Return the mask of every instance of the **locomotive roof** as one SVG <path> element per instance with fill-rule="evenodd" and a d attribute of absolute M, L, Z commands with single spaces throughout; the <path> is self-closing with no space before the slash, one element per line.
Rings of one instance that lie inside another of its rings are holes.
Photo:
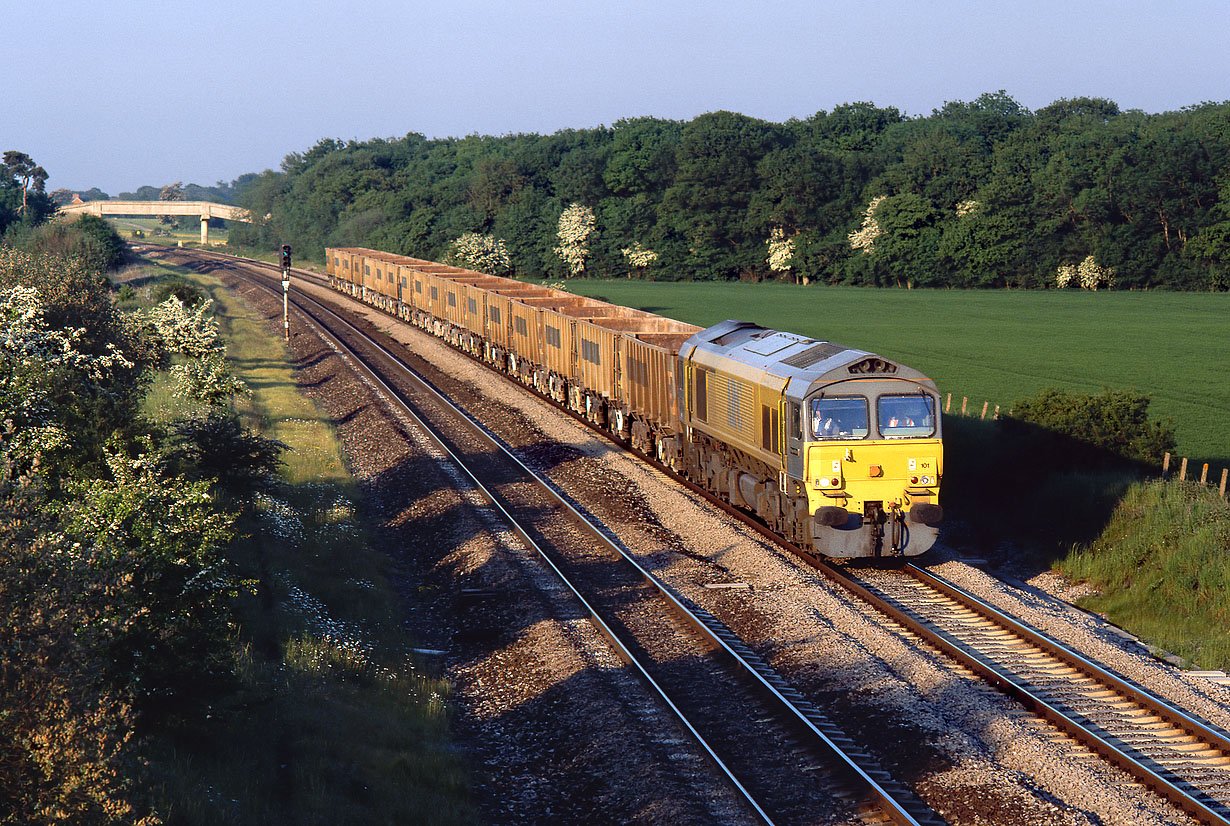
<path fill-rule="evenodd" d="M 800 399 L 815 387 L 853 378 L 903 379 L 934 386 L 927 377 L 915 369 L 867 351 L 787 332 L 772 330 L 750 322 L 727 320 L 700 331 L 687 340 L 681 348 L 681 355 L 690 356 L 695 363 L 738 376 L 758 384 L 782 384 L 788 381 L 787 396 Z M 778 381 L 767 381 L 774 376 Z"/>

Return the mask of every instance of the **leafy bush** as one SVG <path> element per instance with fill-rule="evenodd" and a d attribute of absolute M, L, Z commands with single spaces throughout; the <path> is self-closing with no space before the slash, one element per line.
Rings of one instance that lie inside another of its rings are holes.
<path fill-rule="evenodd" d="M 124 261 L 126 249 L 125 243 L 110 223 L 97 216 L 83 215 L 71 226 L 92 242 L 101 265 L 107 270 L 117 269 Z"/>
<path fill-rule="evenodd" d="M 201 698 L 209 686 L 222 684 L 230 674 L 226 641 L 231 633 L 229 603 L 240 585 L 223 553 L 235 516 L 220 511 L 209 494 L 209 483 L 169 475 L 153 445 L 147 442 L 142 453 L 130 456 L 122 449 L 107 450 L 108 474 L 103 478 L 72 481 L 64 501 L 56 506 L 64 534 L 76 540 L 75 552 L 96 574 L 98 585 L 77 596 L 102 608 L 97 628 L 114 667 L 110 679 L 121 685 L 131 680 L 141 710 L 188 712 L 186 698 Z"/>
<path fill-rule="evenodd" d="M 155 303 L 163 303 L 173 296 L 177 298 L 187 307 L 194 307 L 206 299 L 204 291 L 194 284 L 183 278 L 173 277 L 159 282 L 152 290 L 152 296 Z"/>
<path fill-rule="evenodd" d="M 945 469 L 943 495 L 948 516 L 943 538 L 953 544 L 993 545 L 1007 540 L 1017 547 L 1018 556 L 1040 551 L 1044 564 L 1076 543 L 1091 541 L 1101 533 L 1125 490 L 1140 479 L 1142 464 L 1133 457 L 1112 449 L 1120 444 L 1124 433 L 1153 434 L 1159 427 L 1142 416 L 1148 401 L 1129 393 L 1107 392 L 1100 397 L 1087 397 L 1055 391 L 1046 391 L 1016 405 L 1012 414 L 993 421 L 953 415 L 945 421 Z M 1129 426 L 1121 420 L 1138 414 L 1144 422 Z M 1145 440 L 1137 438 L 1126 443 L 1138 444 Z"/>
<path fill-rule="evenodd" d="M 161 339 L 141 334 L 135 315 L 121 317 L 97 268 L 79 254 L 54 255 L 0 247 L 0 446 L 0 610 L 0 791 L 2 823 L 143 824 L 137 751 L 144 747 L 135 732 L 155 729 L 172 714 L 204 718 L 202 707 L 231 686 L 234 675 L 234 601 L 242 585 L 225 554 L 234 516 L 223 511 L 210 489 L 213 479 L 185 463 L 174 473 L 164 449 L 148 438 L 137 410 Z M 233 432 L 229 444 L 245 453 L 226 460 L 224 439 L 198 440 L 198 464 L 225 469 L 241 481 L 268 471 L 274 448 Z M 207 353 L 221 359 L 221 350 L 210 341 Z M 48 231 L 42 240 L 68 237 Z"/>
<path fill-rule="evenodd" d="M 218 489 L 230 496 L 234 497 L 270 486 L 274 481 L 281 462 L 280 453 L 288 447 L 280 441 L 266 438 L 244 428 L 236 415 L 229 411 L 213 411 L 204 418 L 181 422 L 174 426 L 164 460 L 175 475 L 191 479 L 216 481 Z"/>
<path fill-rule="evenodd" d="M 126 248 L 123 241 L 110 224 L 96 216 L 84 215 L 72 222 L 57 221 L 30 227 L 12 237 L 13 245 L 30 253 L 82 259 L 91 271 L 99 274 L 119 267 L 124 261 Z"/>
<path fill-rule="evenodd" d="M 1032 397 L 1014 402 L 1012 415 L 1000 419 L 1005 437 L 1021 444 L 1023 456 L 1032 464 L 1042 463 L 1050 467 L 1079 469 L 1083 466 L 1103 467 L 1123 463 L 1159 464 L 1165 452 L 1174 450 L 1175 434 L 1171 425 L 1148 420 L 1149 396 L 1130 391 L 1106 389 L 1099 396 L 1057 389 L 1046 389 Z"/>
<path fill-rule="evenodd" d="M 108 652 L 99 643 L 98 629 L 105 623 L 106 602 L 85 597 L 109 583 L 40 510 L 37 492 L 0 481 L 0 507 L 11 517 L 0 522 L 0 649 L 7 653 L 0 673 L 0 822 L 11 824 L 107 824 L 139 822 L 131 783 L 122 768 L 129 757 L 134 721 L 131 692 L 103 678 L 109 667 Z"/>

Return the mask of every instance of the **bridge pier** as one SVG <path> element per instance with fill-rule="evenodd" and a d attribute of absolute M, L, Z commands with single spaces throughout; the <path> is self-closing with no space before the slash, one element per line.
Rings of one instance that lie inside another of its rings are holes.
<path fill-rule="evenodd" d="M 201 240 L 200 242 L 202 246 L 207 246 L 208 244 L 209 216 L 203 215 L 201 217 Z"/>

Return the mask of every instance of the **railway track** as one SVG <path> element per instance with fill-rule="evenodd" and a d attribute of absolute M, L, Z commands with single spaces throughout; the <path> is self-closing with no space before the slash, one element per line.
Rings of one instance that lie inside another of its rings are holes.
<path fill-rule="evenodd" d="M 383 345 L 308 296 L 296 296 L 291 304 L 367 373 L 367 379 L 423 429 L 528 547 L 543 559 L 618 653 L 659 698 L 757 816 L 766 823 L 823 823 L 834 814 L 867 823 L 936 824 L 943 822 L 796 691 L 722 623 L 650 574 L 615 538 L 563 492 L 534 472 L 482 425 L 456 407 Z M 282 290 L 258 280 L 262 287 L 280 295 Z"/>
<path fill-rule="evenodd" d="M 914 564 L 898 570 L 862 570 L 834 567 L 794 549 L 755 521 L 643 456 L 645 460 L 778 544 L 785 546 L 899 625 L 903 636 L 926 642 L 983 680 L 1012 697 L 1074 741 L 1073 755 L 1079 757 L 1094 753 L 1116 765 L 1203 824 L 1230 824 L 1230 739 L 1225 732 L 1194 718 L 1144 689 L 1109 672 L 1059 642 L 1019 622 Z M 785 681 L 774 675 L 762 679 L 778 694 L 793 695 Z M 718 642 L 738 643 L 736 636 L 718 624 L 711 629 Z M 757 665 L 755 654 L 738 652 L 735 657 Z"/>
<path fill-rule="evenodd" d="M 1192 716 L 1141 687 L 1110 672 L 1059 641 L 1007 615 L 982 600 L 914 563 L 899 570 L 829 570 L 829 574 L 902 625 L 906 632 L 922 638 L 989 683 L 1013 697 L 1076 742 L 1122 769 L 1203 824 L 1230 824 L 1230 735 Z"/>

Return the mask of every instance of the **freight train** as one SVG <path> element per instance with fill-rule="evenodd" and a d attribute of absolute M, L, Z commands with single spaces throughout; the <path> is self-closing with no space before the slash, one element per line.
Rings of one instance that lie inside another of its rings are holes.
<path fill-rule="evenodd" d="M 328 248 L 326 272 L 332 287 L 420 327 L 562 405 L 739 508 L 749 511 L 804 553 L 831 558 L 918 556 L 933 545 L 943 513 L 938 498 L 943 465 L 939 396 L 935 384 L 916 369 L 866 351 L 733 320 L 704 328 L 559 290 L 418 259 L 361 248 Z"/>

